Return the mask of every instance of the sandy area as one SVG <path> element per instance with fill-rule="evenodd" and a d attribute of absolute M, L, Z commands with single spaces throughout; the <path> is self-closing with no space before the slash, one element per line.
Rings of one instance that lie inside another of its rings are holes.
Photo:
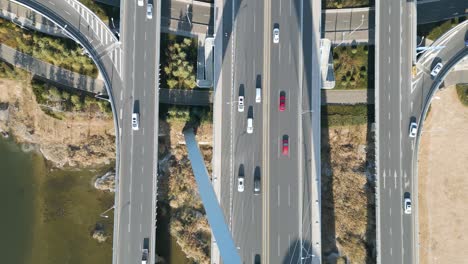
<path fill-rule="evenodd" d="M 37 103 L 29 81 L 20 81 L 0 79 L 0 103 L 8 106 L 0 109 L 0 131 L 7 131 L 13 135 L 16 141 L 30 146 L 34 149 L 38 149 L 49 162 L 58 167 L 67 166 L 89 167 L 108 164 L 115 160 L 115 140 L 113 120 L 110 116 L 100 116 L 95 113 L 64 113 L 64 120 L 59 120 L 44 113 Z"/>
<path fill-rule="evenodd" d="M 437 93 L 432 103 L 430 113 L 424 126 L 419 157 L 419 210 L 420 232 L 420 247 L 419 251 L 421 264 L 450 263 L 468 263 L 468 235 L 468 210 L 468 107 L 464 107 L 459 101 L 455 89 L 451 87 Z"/>

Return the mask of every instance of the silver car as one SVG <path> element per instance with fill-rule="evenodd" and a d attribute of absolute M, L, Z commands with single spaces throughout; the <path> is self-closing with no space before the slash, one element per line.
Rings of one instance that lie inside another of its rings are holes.
<path fill-rule="evenodd" d="M 413 138 L 416 137 L 418 126 L 419 125 L 415 122 L 411 122 L 409 132 L 409 137 Z"/>
<path fill-rule="evenodd" d="M 147 17 L 148 19 L 152 19 L 152 11 L 153 5 L 150 3 L 148 3 L 147 6 Z"/>
<path fill-rule="evenodd" d="M 140 6 L 140 7 L 144 5 L 144 0 L 138 0 L 138 6 Z"/>
<path fill-rule="evenodd" d="M 239 96 L 238 101 L 238 112 L 244 112 L 244 96 Z"/>
<path fill-rule="evenodd" d="M 409 198 L 405 198 L 404 201 L 404 213 L 407 214 L 411 214 L 411 199 Z"/>
<path fill-rule="evenodd" d="M 273 41 L 275 44 L 279 43 L 279 34 L 280 32 L 278 27 L 275 27 L 273 30 Z"/>
<path fill-rule="evenodd" d="M 444 65 L 440 62 L 436 64 L 432 70 L 430 74 L 432 75 L 430 76 L 436 77 L 439 73 L 443 66 Z"/>
<path fill-rule="evenodd" d="M 238 192 L 244 192 L 244 178 L 243 176 L 239 176 L 238 179 Z"/>

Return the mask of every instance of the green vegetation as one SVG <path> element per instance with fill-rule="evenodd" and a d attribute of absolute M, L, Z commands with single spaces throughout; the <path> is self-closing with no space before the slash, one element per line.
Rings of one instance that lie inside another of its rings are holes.
<path fill-rule="evenodd" d="M 345 8 L 364 7 L 368 7 L 370 4 L 370 0 L 322 0 L 322 6 L 326 9 L 336 9 Z"/>
<path fill-rule="evenodd" d="M 192 89 L 196 87 L 196 70 L 197 50 L 197 46 L 196 42 L 189 38 L 181 37 L 169 34 L 161 34 L 161 48 L 162 52 L 161 63 L 163 69 L 161 79 L 163 85 L 167 85 L 169 88 L 186 89 Z"/>
<path fill-rule="evenodd" d="M 468 106 L 468 84 L 457 84 L 456 87 L 456 89 L 458 97 L 463 105 Z"/>
<path fill-rule="evenodd" d="M 82 50 L 80 46 L 72 40 L 53 37 L 34 31 L 23 29 L 13 23 L 3 19 L 0 19 L 0 42 L 15 49 L 56 66 L 64 68 L 75 72 L 93 77 L 97 77 L 98 69 L 89 57 L 81 54 Z"/>
<path fill-rule="evenodd" d="M 103 4 L 97 2 L 93 0 L 79 0 L 79 3 L 80 2 L 87 7 L 92 11 L 102 20 L 107 24 L 109 24 L 110 18 L 112 17 L 115 19 L 119 17 L 119 10 L 118 8 Z"/>
<path fill-rule="evenodd" d="M 418 27 L 418 36 L 424 36 L 428 39 L 435 41 L 437 39 L 452 28 L 456 26 L 467 19 L 467 17 L 458 17 L 460 18 L 455 18 L 434 23 L 426 24 L 419 26 Z"/>
<path fill-rule="evenodd" d="M 207 124 L 213 122 L 213 112 L 211 107 L 192 106 L 180 106 L 172 105 L 167 108 L 167 115 L 165 109 L 161 109 L 159 113 L 164 113 L 162 117 L 160 117 L 170 122 L 176 121 L 181 122 L 185 122 Z M 161 105 L 161 107 L 168 107 L 165 105 Z"/>
<path fill-rule="evenodd" d="M 27 78 L 28 74 L 28 72 L 21 69 L 17 68 L 12 65 L 2 61 L 0 61 L 0 78 L 12 79 L 19 80 L 24 80 Z"/>
<path fill-rule="evenodd" d="M 67 90 L 55 87 L 39 80 L 33 79 L 32 86 L 37 102 L 41 105 L 43 111 L 48 114 L 58 119 L 63 119 L 64 115 L 63 112 L 88 112 L 99 113 L 107 115 L 111 114 L 111 109 L 110 104 L 106 101 L 98 99 L 87 93 L 76 90 Z"/>
<path fill-rule="evenodd" d="M 354 45 L 350 46 L 341 46 L 333 49 L 333 61 L 335 73 L 336 85 L 335 89 L 365 89 L 369 88 L 369 75 L 372 75 L 368 66 L 369 46 L 365 45 Z"/>
<path fill-rule="evenodd" d="M 356 105 L 330 105 L 322 106 L 321 111 L 322 116 L 321 121 L 323 126 L 326 127 L 367 124 L 369 122 L 373 122 L 374 110 L 374 105 L 358 104 Z"/>

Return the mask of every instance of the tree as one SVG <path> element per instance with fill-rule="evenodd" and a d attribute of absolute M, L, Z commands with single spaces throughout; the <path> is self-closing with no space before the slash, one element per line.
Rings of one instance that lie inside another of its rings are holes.
<path fill-rule="evenodd" d="M 188 89 L 192 89 L 196 87 L 195 64 L 196 60 L 196 56 L 191 55 L 196 51 L 196 46 L 194 46 L 191 39 L 187 38 L 180 39 L 176 38 L 169 38 L 169 44 L 165 52 L 165 57 L 166 61 L 163 68 L 164 77 L 166 84 L 169 88 Z"/>

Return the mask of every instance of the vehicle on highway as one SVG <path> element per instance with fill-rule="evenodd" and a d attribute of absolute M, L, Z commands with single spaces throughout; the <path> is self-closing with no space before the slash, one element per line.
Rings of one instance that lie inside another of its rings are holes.
<path fill-rule="evenodd" d="M 140 6 L 140 7 L 144 5 L 144 1 L 142 0 L 138 0 L 138 6 Z"/>
<path fill-rule="evenodd" d="M 150 3 L 148 3 L 147 6 L 147 15 L 146 15 L 148 19 L 152 19 L 152 11 L 153 5 Z"/>
<path fill-rule="evenodd" d="M 284 135 L 282 141 L 281 148 L 281 152 L 283 156 L 288 156 L 289 154 L 289 137 L 286 135 Z"/>
<path fill-rule="evenodd" d="M 244 96 L 240 95 L 238 99 L 238 112 L 243 112 L 244 110 Z"/>
<path fill-rule="evenodd" d="M 260 176 L 258 175 L 254 177 L 254 185 L 253 183 L 254 189 L 254 195 L 259 195 L 261 191 Z"/>
<path fill-rule="evenodd" d="M 409 130 L 409 137 L 413 138 L 416 137 L 418 126 L 418 124 L 417 123 L 413 121 L 414 122 L 411 122 Z"/>
<path fill-rule="evenodd" d="M 280 92 L 279 101 L 279 111 L 283 112 L 286 108 L 286 96 L 285 92 Z"/>
<path fill-rule="evenodd" d="M 256 103 L 260 103 L 261 101 L 261 89 L 262 88 L 258 87 L 256 89 L 256 99 L 255 97 Z"/>
<path fill-rule="evenodd" d="M 261 259 L 259 254 L 256 254 L 254 258 L 254 264 L 261 264 Z"/>
<path fill-rule="evenodd" d="M 411 214 L 411 198 L 408 197 L 404 199 L 404 213 L 407 214 Z"/>
<path fill-rule="evenodd" d="M 253 118 L 248 118 L 247 121 L 247 133 L 251 134 L 252 132 L 253 134 Z"/>
<path fill-rule="evenodd" d="M 147 264 L 148 260 L 149 250 L 149 238 L 144 238 L 143 242 L 142 255 L 141 264 Z"/>
<path fill-rule="evenodd" d="M 139 114 L 137 113 L 132 113 L 132 130 L 139 130 Z"/>
<path fill-rule="evenodd" d="M 279 43 L 279 32 L 280 34 L 279 28 L 276 24 L 273 30 L 273 41 L 275 44 Z"/>
<path fill-rule="evenodd" d="M 430 76 L 436 77 L 439 73 L 443 66 L 444 65 L 440 62 L 436 64 L 432 70 L 430 74 L 432 75 Z"/>
<path fill-rule="evenodd" d="M 243 175 L 239 175 L 238 178 L 238 192 L 244 192 L 244 177 Z"/>

